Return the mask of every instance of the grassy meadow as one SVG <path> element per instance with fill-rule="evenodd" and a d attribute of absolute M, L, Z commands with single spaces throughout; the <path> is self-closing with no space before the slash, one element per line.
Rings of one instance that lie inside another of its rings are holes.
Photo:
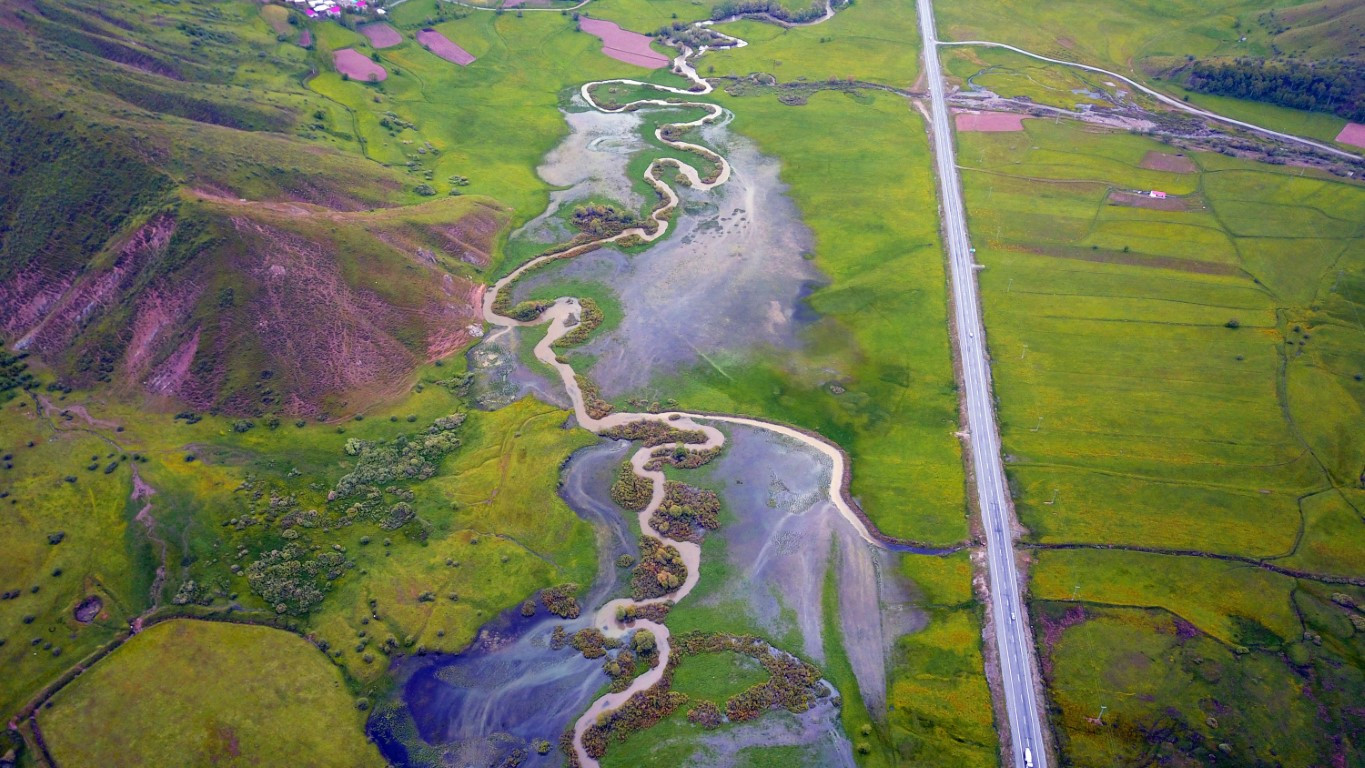
<path fill-rule="evenodd" d="M 1365 462 L 1365 440 L 1353 429 L 1365 400 L 1365 329 L 1359 322 L 1365 190 L 1329 176 L 1209 154 L 1191 154 L 1190 173 L 1159 170 L 1177 150 L 1150 139 L 1063 122 L 1027 120 L 1023 133 L 957 135 L 970 223 L 976 245 L 1008 474 L 1026 541 L 1038 544 L 1029 573 L 1036 631 L 1063 757 L 1078 764 L 1111 764 L 1222 752 L 1243 763 L 1276 755 L 1287 764 L 1323 762 L 1333 753 L 1330 736 L 1360 727 L 1348 711 L 1310 728 L 1313 697 L 1337 703 L 1359 694 L 1360 634 L 1349 621 L 1354 589 L 1263 569 L 1258 564 L 1327 576 L 1359 576 L 1365 532 L 1357 475 Z M 1303 721 L 1304 728 L 1273 729 L 1260 712 Z M 1169 192 L 1165 210 L 1134 194 L 1152 189 Z M 1284 688 L 1305 674 L 1303 698 L 1286 698 Z M 1054 544 L 1104 547 L 1048 550 Z M 1259 738 L 1271 730 L 1297 737 Z"/>
<path fill-rule="evenodd" d="M 920 51 L 918 25 L 914 3 L 907 0 L 871 0 L 852 4 L 840 10 L 832 19 L 817 25 L 787 28 L 757 21 L 743 20 L 718 26 L 717 30 L 747 41 L 749 45 L 742 48 L 709 52 L 702 62 L 701 73 L 706 76 L 745 76 L 755 73 L 768 73 L 784 83 L 796 81 L 856 80 L 909 88 L 918 76 Z"/>
<path fill-rule="evenodd" d="M 62 765 L 139 766 L 151 765 L 230 766 L 281 764 L 300 766 L 382 766 L 386 764 L 362 733 L 365 716 L 340 671 L 315 647 L 302 638 L 275 629 L 217 622 L 174 620 L 153 625 L 57 695 L 41 715 L 40 724 L 53 758 Z"/>

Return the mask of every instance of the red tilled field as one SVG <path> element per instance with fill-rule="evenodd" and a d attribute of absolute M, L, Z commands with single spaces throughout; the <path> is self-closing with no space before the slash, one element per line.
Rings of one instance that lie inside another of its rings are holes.
<path fill-rule="evenodd" d="M 392 27 L 382 22 L 368 24 L 358 27 L 358 31 L 365 35 L 375 48 L 385 48 L 400 44 L 403 37 Z"/>
<path fill-rule="evenodd" d="M 1365 124 L 1349 122 L 1341 131 L 1336 138 L 1337 142 L 1361 148 L 1365 148 Z"/>
<path fill-rule="evenodd" d="M 578 23 L 582 30 L 597 37 L 603 41 L 603 51 L 606 55 L 615 59 L 650 69 L 655 69 L 668 65 L 669 58 L 649 48 L 651 38 L 638 33 L 622 29 L 616 23 L 583 17 Z"/>
<path fill-rule="evenodd" d="M 1023 130 L 1022 122 L 1025 116 L 1019 114 L 998 112 L 959 112 L 954 115 L 956 128 L 959 132 L 1015 132 Z"/>
<path fill-rule="evenodd" d="M 1144 169 L 1163 171 L 1177 173 L 1194 173 L 1199 169 L 1191 159 L 1183 155 L 1148 151 L 1144 156 L 1139 166 Z"/>
<path fill-rule="evenodd" d="M 303 29 L 300 34 L 298 44 L 300 47 L 307 48 L 311 47 L 312 43 L 312 39 L 311 32 L 307 29 Z"/>
<path fill-rule="evenodd" d="M 434 54 L 442 58 L 465 67 L 475 61 L 475 57 L 437 31 L 429 28 L 416 32 L 416 39 L 421 45 Z"/>
<path fill-rule="evenodd" d="M 335 51 L 333 55 L 334 65 L 338 72 L 349 77 L 354 80 L 365 82 L 376 82 L 385 80 L 388 72 L 379 64 L 355 50 L 350 48 Z"/>

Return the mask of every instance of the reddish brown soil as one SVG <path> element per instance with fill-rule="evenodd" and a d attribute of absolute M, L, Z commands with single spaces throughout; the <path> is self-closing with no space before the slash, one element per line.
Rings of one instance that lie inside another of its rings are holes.
<path fill-rule="evenodd" d="M 387 24 L 381 22 L 362 25 L 356 29 L 367 37 L 373 47 L 378 48 L 385 48 L 400 44 L 402 40 L 400 33 Z"/>
<path fill-rule="evenodd" d="M 132 286 L 144 266 L 162 251 L 175 230 L 175 221 L 170 216 L 162 215 L 153 218 L 127 238 L 119 248 L 112 265 L 104 269 L 53 275 L 38 265 L 18 274 L 9 282 L 0 286 L 0 325 L 11 338 L 16 338 L 15 347 L 49 355 L 65 351 L 90 318 L 115 305 Z"/>
<path fill-rule="evenodd" d="M 431 29 L 424 29 L 415 34 L 417 41 L 434 54 L 442 58 L 465 67 L 475 61 L 475 57 L 470 54 L 457 44 L 447 38 L 439 32 Z"/>
<path fill-rule="evenodd" d="M 1203 209 L 1202 203 L 1197 197 L 1187 196 L 1169 196 L 1165 198 L 1154 198 L 1144 194 L 1114 190 L 1110 192 L 1108 199 L 1111 205 L 1115 205 L 1165 211 L 1175 211 L 1180 212 Z"/>
<path fill-rule="evenodd" d="M 303 29 L 300 34 L 298 44 L 300 47 L 307 48 L 312 45 L 312 38 L 310 30 L 307 29 Z"/>
<path fill-rule="evenodd" d="M 402 392 L 415 365 L 453 353 L 469 341 L 468 326 L 478 322 L 482 300 L 477 283 L 448 273 L 450 259 L 484 266 L 506 213 L 489 205 L 437 224 L 417 223 L 386 212 L 347 213 L 297 202 L 256 203 L 220 198 L 202 189 L 201 204 L 222 212 L 212 218 L 223 232 L 189 267 L 167 275 L 159 272 L 160 258 L 178 223 L 169 213 L 155 217 L 124 239 L 109 265 L 57 274 L 34 267 L 0 282 L 0 329 L 80 385 L 93 384 L 96 373 L 81 360 L 106 360 L 114 382 L 200 410 L 216 408 L 227 414 L 251 415 L 272 412 L 310 416 L 349 413 Z M 300 223 L 308 218 L 353 225 L 358 218 L 378 241 L 363 249 L 367 276 L 358 279 L 340 265 L 356 257 L 343 254 L 314 226 Z M 232 295 L 224 299 L 213 286 L 218 273 L 234 274 Z M 416 267 L 403 267 L 395 252 L 407 254 Z M 393 278 L 401 272 L 403 289 L 393 289 Z"/>
<path fill-rule="evenodd" d="M 1138 167 L 1145 169 L 1179 173 L 1196 173 L 1198 169 L 1194 162 L 1189 158 L 1181 154 L 1171 154 L 1152 151 L 1147 151 Z"/>
<path fill-rule="evenodd" d="M 955 116 L 955 124 L 958 131 L 963 132 L 1015 132 L 1024 130 L 1022 123 L 1024 116 L 1019 114 L 998 112 L 957 112 Z"/>
<path fill-rule="evenodd" d="M 606 55 L 615 59 L 650 69 L 656 69 L 669 64 L 669 58 L 649 48 L 651 38 L 638 33 L 622 29 L 616 24 L 612 22 L 584 17 L 579 20 L 579 25 L 582 30 L 597 37 L 603 41 L 603 51 Z"/>
<path fill-rule="evenodd" d="M 349 48 L 335 51 L 333 55 L 335 68 L 340 73 L 360 82 L 382 81 L 387 78 L 387 71 L 379 64 L 357 51 Z"/>
<path fill-rule="evenodd" d="M 1350 122 L 1341 131 L 1336 138 L 1337 142 L 1361 148 L 1365 148 L 1365 124 Z"/>

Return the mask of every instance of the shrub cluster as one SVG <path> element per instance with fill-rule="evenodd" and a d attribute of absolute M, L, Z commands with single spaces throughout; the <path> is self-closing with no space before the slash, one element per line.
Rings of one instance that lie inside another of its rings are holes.
<path fill-rule="evenodd" d="M 557 586 L 545 589 L 540 592 L 540 601 L 549 612 L 562 618 L 573 619 L 580 615 L 581 608 L 575 596 L 579 589 L 579 585 L 575 583 L 566 583 Z"/>
<path fill-rule="evenodd" d="M 703 653 L 730 652 L 744 654 L 758 661 L 770 674 L 769 679 L 735 695 L 726 702 L 724 712 L 730 722 L 737 722 L 755 719 L 768 709 L 783 708 L 794 713 L 806 712 L 818 699 L 830 696 L 830 690 L 822 681 L 818 668 L 773 647 L 763 639 L 751 636 L 714 633 L 692 632 L 673 637 L 674 656 L 680 664 L 682 658 Z"/>
<path fill-rule="evenodd" d="M 641 536 L 639 540 L 641 562 L 633 569 L 631 585 L 632 597 L 637 600 L 649 599 L 664 596 L 678 589 L 687 578 L 687 570 L 677 549 L 656 538 L 649 536 Z"/>
<path fill-rule="evenodd" d="M 722 446 L 704 450 L 689 450 L 678 445 L 672 449 L 660 448 L 653 453 L 651 459 L 644 464 L 645 468 L 652 471 L 662 470 L 665 466 L 670 466 L 680 469 L 693 469 L 706 465 L 720 454 Z"/>
<path fill-rule="evenodd" d="M 649 728 L 666 718 L 689 700 L 686 695 L 670 691 L 671 675 L 666 672 L 664 676 L 655 686 L 632 695 L 621 707 L 602 713 L 595 724 L 589 727 L 583 734 L 583 746 L 588 755 L 598 759 L 605 754 L 609 741 L 623 742 L 631 733 Z"/>
<path fill-rule="evenodd" d="M 329 502 L 348 500 L 352 502 L 345 513 L 348 518 L 376 521 L 384 530 L 395 530 L 415 518 L 415 511 L 410 504 L 414 498 L 411 491 L 392 484 L 399 482 L 415 482 L 428 479 L 436 473 L 440 460 L 460 447 L 461 443 L 458 433 L 465 420 L 465 413 L 457 413 L 436 419 L 424 432 L 401 435 L 390 440 L 372 441 L 348 439 L 345 445 L 345 454 L 356 458 L 355 468 L 338 480 L 328 498 Z M 390 497 L 396 498 L 398 503 L 390 504 Z"/>
<path fill-rule="evenodd" d="M 595 382 L 580 374 L 575 374 L 575 380 L 580 389 L 585 409 L 590 417 L 597 419 L 605 418 L 614 410 L 614 406 L 601 397 L 599 388 Z"/>
<path fill-rule="evenodd" d="M 714 492 L 674 481 L 666 481 L 665 486 L 665 496 L 659 507 L 650 518 L 650 523 L 660 532 L 676 540 L 685 540 L 699 543 L 704 536 L 704 531 L 718 529 L 720 505 L 719 498 Z"/>
<path fill-rule="evenodd" d="M 321 602 L 331 583 L 355 564 L 336 551 L 323 551 L 310 558 L 308 552 L 293 542 L 283 548 L 267 551 L 245 569 L 250 588 L 278 612 L 302 616 Z"/>
<path fill-rule="evenodd" d="M 630 211 L 619 209 L 609 204 L 590 204 L 576 207 L 572 213 L 570 223 L 581 232 L 595 239 L 614 236 L 629 228 L 639 225 L 638 215 Z"/>
<path fill-rule="evenodd" d="M 642 442 L 645 447 L 654 447 L 670 443 L 700 444 L 706 441 L 706 433 L 701 430 L 681 430 L 662 421 L 647 419 L 641 419 L 609 429 L 601 433 L 605 437 Z"/>
<path fill-rule="evenodd" d="M 626 461 L 618 468 L 617 477 L 611 488 L 612 499 L 623 508 L 635 511 L 642 511 L 647 507 L 653 493 L 653 485 L 652 481 L 636 474 L 630 462 Z"/>
<path fill-rule="evenodd" d="M 590 336 L 602 323 L 605 316 L 596 301 L 590 298 L 582 298 L 580 304 L 579 323 L 563 336 L 556 340 L 552 346 L 557 349 L 563 349 L 577 346 L 586 342 Z"/>

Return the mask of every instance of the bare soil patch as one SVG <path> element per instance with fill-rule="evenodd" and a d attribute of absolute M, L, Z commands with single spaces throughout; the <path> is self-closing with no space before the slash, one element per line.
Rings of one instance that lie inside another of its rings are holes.
<path fill-rule="evenodd" d="M 358 27 L 358 31 L 365 35 L 375 48 L 385 48 L 397 45 L 402 42 L 402 35 L 387 23 L 370 23 Z"/>
<path fill-rule="evenodd" d="M 1184 154 L 1171 154 L 1152 151 L 1147 151 L 1138 167 L 1145 169 L 1178 173 L 1195 173 L 1198 169 L 1194 162 Z"/>
<path fill-rule="evenodd" d="M 385 80 L 388 72 L 380 65 L 354 49 L 349 49 L 336 50 L 333 55 L 334 65 L 338 72 L 355 80 L 366 82 L 376 82 Z"/>
<path fill-rule="evenodd" d="M 956 128 L 959 132 L 1016 132 L 1024 130 L 1022 123 L 1024 116 L 1019 114 L 1000 112 L 959 112 L 954 115 Z"/>
<path fill-rule="evenodd" d="M 1189 211 L 1205 208 L 1201 200 L 1194 196 L 1169 196 L 1162 198 L 1152 197 L 1147 194 L 1116 190 L 1112 190 L 1109 195 L 1108 200 L 1111 205 L 1115 205 L 1165 211 Z"/>
<path fill-rule="evenodd" d="M 1341 131 L 1336 138 L 1337 142 L 1361 148 L 1365 148 L 1365 124 L 1349 122 Z"/>
<path fill-rule="evenodd" d="M 312 38 L 310 30 L 304 28 L 299 35 L 298 45 L 303 48 L 308 48 L 312 46 Z"/>
<path fill-rule="evenodd" d="M 475 60 L 474 56 L 470 54 L 457 44 L 451 41 L 438 31 L 427 28 L 416 33 L 416 39 L 421 45 L 434 54 L 442 58 L 462 66 L 467 66 Z"/>
<path fill-rule="evenodd" d="M 615 23 L 598 19 L 580 18 L 579 25 L 582 30 L 597 37 L 603 41 L 603 53 L 615 59 L 654 70 L 669 64 L 669 58 L 649 48 L 651 38 L 638 33 L 622 29 Z"/>

